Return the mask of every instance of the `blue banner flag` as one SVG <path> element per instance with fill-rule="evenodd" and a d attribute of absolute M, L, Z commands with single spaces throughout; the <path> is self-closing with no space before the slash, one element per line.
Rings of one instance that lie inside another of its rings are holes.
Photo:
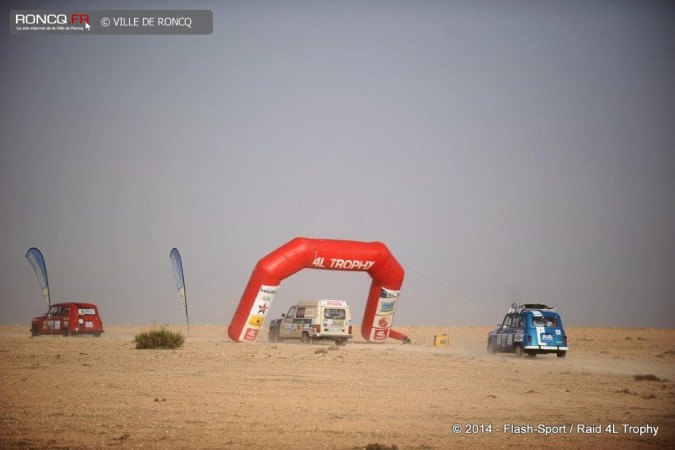
<path fill-rule="evenodd" d="M 173 248 L 170 253 L 170 257 L 172 265 L 174 279 L 178 293 L 184 308 L 185 312 L 187 325 L 189 334 L 189 320 L 187 303 L 185 285 L 184 275 L 183 271 L 182 260 L 178 249 Z"/>
<path fill-rule="evenodd" d="M 46 266 L 43 255 L 38 248 L 30 248 L 27 253 L 26 257 L 33 268 L 37 276 L 46 302 L 49 309 L 51 304 L 50 299 L 49 287 Z"/>

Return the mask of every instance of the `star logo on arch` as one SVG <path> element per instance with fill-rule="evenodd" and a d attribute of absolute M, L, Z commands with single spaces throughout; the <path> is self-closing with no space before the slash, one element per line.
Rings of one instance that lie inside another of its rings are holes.
<path fill-rule="evenodd" d="M 269 307 L 267 304 L 263 304 L 265 305 L 258 305 L 259 309 L 258 314 L 265 314 Z"/>

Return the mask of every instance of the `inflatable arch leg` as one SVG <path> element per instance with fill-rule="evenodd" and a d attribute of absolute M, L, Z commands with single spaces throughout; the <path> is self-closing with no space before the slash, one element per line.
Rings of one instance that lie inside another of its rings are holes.
<path fill-rule="evenodd" d="M 404 270 L 385 245 L 379 242 L 364 242 L 340 240 L 314 239 L 299 237 L 290 241 L 261 259 L 254 269 L 229 326 L 228 335 L 234 342 L 255 342 L 263 325 L 268 311 L 282 280 L 305 268 L 327 270 L 366 272 L 372 277 L 372 281 L 361 326 L 361 334 L 368 342 L 381 343 L 389 337 L 405 341 L 409 341 L 406 335 L 391 329 L 398 299 L 404 276 Z"/>

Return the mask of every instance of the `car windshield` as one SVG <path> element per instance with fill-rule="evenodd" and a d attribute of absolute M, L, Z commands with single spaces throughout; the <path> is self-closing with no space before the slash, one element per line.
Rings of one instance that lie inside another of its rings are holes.
<path fill-rule="evenodd" d="M 533 317 L 533 325 L 536 327 L 557 327 L 558 325 L 557 321 L 555 317 L 551 317 L 539 316 L 537 317 Z"/>
<path fill-rule="evenodd" d="M 325 309 L 324 312 L 324 318 L 327 319 L 337 319 L 344 320 L 346 317 L 346 313 L 344 309 L 336 309 L 332 308 L 330 309 Z"/>

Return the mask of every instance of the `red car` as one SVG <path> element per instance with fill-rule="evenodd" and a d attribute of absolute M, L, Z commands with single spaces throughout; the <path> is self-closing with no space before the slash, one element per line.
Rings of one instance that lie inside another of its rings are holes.
<path fill-rule="evenodd" d="M 32 320 L 31 332 L 32 336 L 58 334 L 63 336 L 85 334 L 91 334 L 98 338 L 104 330 L 97 306 L 90 303 L 60 303 L 52 305 L 47 313 Z"/>

